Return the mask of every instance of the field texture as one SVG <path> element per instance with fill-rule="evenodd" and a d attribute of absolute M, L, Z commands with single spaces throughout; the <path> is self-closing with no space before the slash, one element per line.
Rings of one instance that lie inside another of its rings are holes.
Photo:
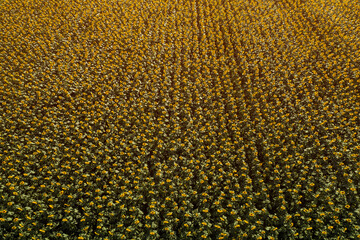
<path fill-rule="evenodd" d="M 360 86 L 360 4 L 358 0 L 253 0 L 40 0 L 0 0 L 0 239 L 301 239 L 360 239 Z"/>

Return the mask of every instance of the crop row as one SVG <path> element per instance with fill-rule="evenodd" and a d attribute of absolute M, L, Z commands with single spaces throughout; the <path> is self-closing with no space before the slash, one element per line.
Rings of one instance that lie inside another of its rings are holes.
<path fill-rule="evenodd" d="M 359 198 L 360 170 L 359 153 L 360 65 L 359 18 L 357 1 L 308 1 L 170 0 L 166 1 L 64 0 L 3 0 L 0 6 L 0 103 L 0 234 L 3 239 L 328 239 L 336 238 L 351 239 L 360 238 L 360 215 Z"/>

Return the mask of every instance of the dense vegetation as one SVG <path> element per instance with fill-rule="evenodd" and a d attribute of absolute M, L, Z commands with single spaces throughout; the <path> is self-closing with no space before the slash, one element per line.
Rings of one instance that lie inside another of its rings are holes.
<path fill-rule="evenodd" d="M 256 0 L 162 0 L 1 0 L 0 11 L 0 239 L 343 239 L 360 239 L 360 140 L 360 38 L 360 5 L 358 1 L 316 0 Z"/>

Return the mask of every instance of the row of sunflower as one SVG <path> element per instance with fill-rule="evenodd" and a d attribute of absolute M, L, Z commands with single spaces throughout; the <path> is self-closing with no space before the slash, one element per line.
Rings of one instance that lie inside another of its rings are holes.
<path fill-rule="evenodd" d="M 165 1 L 89 0 L 14 0 L 3 0 L 0 4 L 0 100 L 0 234 L 2 239 L 305 239 L 360 238 L 360 212 L 358 192 L 360 177 L 359 111 L 360 107 L 360 44 L 357 34 L 360 30 L 358 13 L 349 9 L 359 9 L 357 1 L 288 1 L 284 0 L 272 1 L 169 0 Z"/>

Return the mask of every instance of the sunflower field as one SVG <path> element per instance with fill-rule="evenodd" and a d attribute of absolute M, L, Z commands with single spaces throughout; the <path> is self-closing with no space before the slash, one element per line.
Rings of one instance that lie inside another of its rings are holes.
<path fill-rule="evenodd" d="M 0 239 L 215 239 L 360 239 L 360 2 L 355 0 L 112 0 L 0 0 Z"/>

